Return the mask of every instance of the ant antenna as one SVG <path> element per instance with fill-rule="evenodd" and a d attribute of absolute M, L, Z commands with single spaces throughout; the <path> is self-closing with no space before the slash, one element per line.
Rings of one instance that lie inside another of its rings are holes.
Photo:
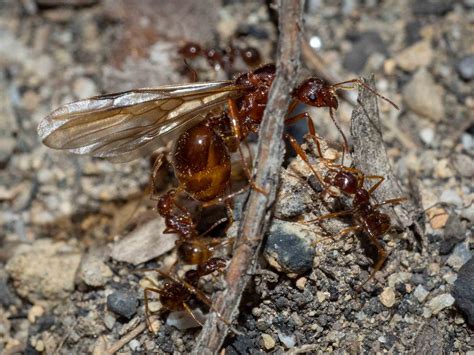
<path fill-rule="evenodd" d="M 360 86 L 361 86 L 365 88 L 375 95 L 379 97 L 387 102 L 392 105 L 395 109 L 400 110 L 398 106 L 391 100 L 384 96 L 380 94 L 365 83 L 360 79 L 353 79 L 351 80 L 350 80 L 334 84 L 334 85 L 331 86 L 336 90 L 340 89 L 341 90 L 350 90 L 354 89 L 354 86 Z M 353 86 L 343 86 L 346 84 L 353 84 L 355 85 Z"/>
<path fill-rule="evenodd" d="M 198 80 L 198 75 L 196 70 L 190 66 L 186 59 L 184 58 L 183 60 L 187 70 L 189 70 L 192 74 L 192 82 L 197 82 Z"/>

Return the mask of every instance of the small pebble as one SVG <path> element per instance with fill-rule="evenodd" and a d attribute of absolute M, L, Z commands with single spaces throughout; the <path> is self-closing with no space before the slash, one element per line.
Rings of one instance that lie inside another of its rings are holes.
<path fill-rule="evenodd" d="M 296 282 L 296 287 L 301 290 L 304 290 L 306 285 L 307 279 L 308 278 L 303 277 L 299 278 Z"/>
<path fill-rule="evenodd" d="M 472 326 L 474 326 L 474 257 L 473 257 L 463 265 L 459 271 L 457 279 L 454 284 L 453 292 L 453 296 L 455 297 L 457 305 L 466 316 L 468 323 Z"/>
<path fill-rule="evenodd" d="M 96 85 L 92 79 L 85 77 L 80 77 L 75 80 L 73 84 L 73 91 L 76 97 L 81 98 L 90 97 L 96 95 L 97 95 L 97 89 Z"/>
<path fill-rule="evenodd" d="M 433 51 L 430 42 L 425 40 L 414 44 L 401 52 L 394 58 L 399 67 L 406 71 L 410 72 L 420 67 L 424 67 L 429 66 L 432 61 L 433 57 Z"/>
<path fill-rule="evenodd" d="M 440 198 L 440 202 L 443 202 L 448 204 L 452 204 L 458 206 L 462 206 L 463 202 L 460 196 L 453 190 L 449 189 L 450 190 L 444 190 L 441 195 Z"/>
<path fill-rule="evenodd" d="M 458 271 L 472 256 L 472 254 L 469 248 L 469 246 L 467 242 L 463 243 L 461 243 L 456 246 L 451 254 L 447 260 L 446 263 L 450 266 L 456 271 Z"/>
<path fill-rule="evenodd" d="M 262 343 L 265 350 L 270 350 L 274 348 L 276 344 L 276 343 L 272 336 L 268 334 L 264 333 L 261 336 L 262 339 Z"/>
<path fill-rule="evenodd" d="M 135 294 L 125 291 L 116 291 L 107 297 L 107 305 L 109 310 L 127 319 L 131 319 L 134 314 L 136 313 L 137 309 L 137 300 Z"/>
<path fill-rule="evenodd" d="M 136 339 L 132 339 L 128 344 L 129 347 L 132 351 L 137 352 L 139 351 L 141 347 L 141 342 Z"/>
<path fill-rule="evenodd" d="M 371 31 L 363 33 L 357 38 L 352 47 L 351 51 L 349 51 L 343 61 L 343 67 L 352 72 L 357 73 L 363 70 L 370 55 L 377 52 L 378 53 L 386 54 L 387 50 L 384 42 L 379 33 Z"/>
<path fill-rule="evenodd" d="M 431 145 L 433 141 L 435 136 L 435 132 L 434 131 L 431 127 L 426 127 L 428 128 L 423 128 L 419 133 L 421 139 L 425 145 Z"/>
<path fill-rule="evenodd" d="M 270 265 L 279 271 L 283 271 L 292 276 L 303 274 L 310 271 L 312 267 L 315 254 L 315 250 L 308 240 L 307 235 L 298 224 L 289 222 L 275 222 L 272 226 L 264 248 L 264 255 Z"/>
<path fill-rule="evenodd" d="M 449 307 L 453 305 L 455 300 L 453 296 L 452 295 L 448 293 L 444 293 L 435 297 L 427 303 L 427 305 L 432 314 L 436 315 L 437 314 L 444 309 Z"/>
<path fill-rule="evenodd" d="M 27 317 L 30 322 L 31 323 L 35 323 L 37 318 L 41 317 L 44 313 L 44 311 L 45 311 L 43 307 L 39 305 L 33 305 L 28 312 L 28 316 Z"/>
<path fill-rule="evenodd" d="M 111 314 L 110 313 L 106 313 L 103 319 L 104 321 L 105 326 L 110 330 L 112 330 L 114 326 L 116 321 L 115 317 Z"/>
<path fill-rule="evenodd" d="M 414 291 L 414 295 L 419 302 L 422 303 L 424 302 L 427 297 L 429 293 L 422 285 L 418 285 L 415 289 Z"/>
<path fill-rule="evenodd" d="M 383 290 L 383 292 L 379 295 L 379 299 L 382 304 L 386 307 L 391 308 L 395 303 L 395 299 L 396 299 L 394 290 L 392 287 L 388 287 Z"/>
<path fill-rule="evenodd" d="M 449 218 L 449 214 L 442 208 L 438 207 L 435 207 L 428 210 L 427 213 L 430 223 L 431 227 L 434 229 L 442 229 L 446 225 Z"/>
<path fill-rule="evenodd" d="M 470 55 L 470 56 L 465 57 L 458 62 L 456 68 L 458 73 L 462 79 L 468 81 L 468 80 L 472 80 L 474 77 L 474 55 Z"/>
<path fill-rule="evenodd" d="M 445 112 L 444 101 L 445 93 L 443 87 L 437 85 L 431 74 L 426 69 L 422 68 L 417 70 L 417 71 L 408 84 L 404 87 L 402 92 L 404 101 L 405 101 L 408 107 L 416 113 L 429 119 L 435 122 L 439 122 L 445 118 Z"/>
<path fill-rule="evenodd" d="M 287 335 L 282 333 L 278 331 L 278 337 L 281 342 L 289 349 L 293 348 L 296 344 L 296 341 L 294 335 Z"/>

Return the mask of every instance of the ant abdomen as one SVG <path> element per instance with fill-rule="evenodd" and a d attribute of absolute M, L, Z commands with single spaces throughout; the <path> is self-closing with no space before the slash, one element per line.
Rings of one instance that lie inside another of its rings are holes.
<path fill-rule="evenodd" d="M 224 142 L 213 130 L 204 123 L 202 123 L 184 132 L 178 139 L 176 143 L 173 159 L 176 176 L 179 181 L 181 186 L 194 198 L 199 201 L 206 202 L 211 200 L 224 193 L 228 186 L 231 174 L 231 166 L 230 157 Z"/>
<path fill-rule="evenodd" d="M 204 263 L 210 259 L 212 255 L 214 250 L 210 248 L 208 244 L 198 239 L 194 239 L 179 244 L 178 249 L 178 253 L 181 261 L 187 264 L 195 265 L 199 265 Z"/>

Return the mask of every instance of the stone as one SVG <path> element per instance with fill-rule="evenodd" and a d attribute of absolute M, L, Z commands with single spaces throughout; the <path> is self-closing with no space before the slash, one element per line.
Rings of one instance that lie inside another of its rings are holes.
<path fill-rule="evenodd" d="M 472 254 L 469 248 L 468 242 L 466 240 L 466 242 L 458 244 L 454 249 L 453 251 L 449 257 L 446 262 L 446 264 L 450 266 L 456 271 L 458 271 L 466 262 L 472 258 Z"/>
<path fill-rule="evenodd" d="M 467 321 L 471 326 L 474 326 L 474 258 L 472 258 L 464 264 L 459 271 L 457 279 L 454 283 L 453 294 L 457 305 L 462 312 L 466 315 Z"/>
<path fill-rule="evenodd" d="M 314 193 L 309 184 L 304 182 L 304 180 L 296 177 L 286 170 L 282 170 L 281 177 L 281 183 L 275 205 L 275 216 L 280 219 L 286 220 L 300 216 L 306 212 L 310 211 L 313 205 L 313 197 Z"/>
<path fill-rule="evenodd" d="M 74 278 L 80 262 L 81 256 L 81 252 L 63 242 L 54 242 L 48 239 L 41 239 L 30 245 L 22 245 L 18 247 L 16 253 L 7 263 L 6 269 L 10 276 L 14 281 L 16 289 L 19 295 L 26 298 L 33 303 L 39 300 L 56 300 L 66 298 L 74 289 Z"/>
<path fill-rule="evenodd" d="M 140 264 L 157 257 L 169 251 L 175 247 L 175 243 L 177 239 L 177 235 L 173 234 L 165 234 L 161 232 L 166 228 L 163 218 L 159 218 L 157 217 L 139 226 L 125 237 L 112 246 L 111 256 L 114 260 L 130 263 L 134 265 Z"/>
<path fill-rule="evenodd" d="M 264 333 L 261 335 L 263 348 L 266 350 L 270 350 L 274 348 L 276 344 L 276 342 L 271 335 Z"/>
<path fill-rule="evenodd" d="M 428 302 L 427 305 L 432 314 L 436 315 L 437 314 L 444 309 L 450 307 L 454 304 L 455 299 L 452 295 L 448 293 L 444 293 L 435 297 Z"/>
<path fill-rule="evenodd" d="M 129 348 L 134 352 L 136 352 L 140 351 L 141 347 L 141 342 L 136 339 L 132 339 L 128 344 Z"/>
<path fill-rule="evenodd" d="M 420 130 L 419 135 L 421 139 L 425 145 L 430 146 L 433 142 L 435 136 L 435 132 L 434 131 L 431 127 L 427 127 Z"/>
<path fill-rule="evenodd" d="M 448 190 L 444 190 L 441 194 L 440 198 L 440 202 L 443 202 L 447 204 L 452 204 L 458 206 L 462 206 L 463 204 L 462 198 L 453 190 L 449 189 Z"/>
<path fill-rule="evenodd" d="M 387 49 L 385 44 L 380 36 L 377 32 L 370 31 L 360 34 L 353 44 L 352 48 L 346 55 L 343 61 L 343 67 L 352 72 L 357 73 L 363 70 L 370 55 L 374 53 L 380 53 L 386 55 L 387 53 Z"/>
<path fill-rule="evenodd" d="M 292 276 L 300 275 L 309 272 L 312 268 L 315 251 L 314 247 L 312 247 L 308 238 L 308 234 L 299 224 L 288 222 L 276 221 L 272 225 L 263 250 L 264 256 L 271 266 Z"/>
<path fill-rule="evenodd" d="M 412 273 L 406 272 L 400 272 L 392 274 L 388 277 L 388 283 L 389 287 L 394 288 L 397 283 L 405 283 L 409 281 L 412 277 Z"/>
<path fill-rule="evenodd" d="M 392 287 L 388 287 L 383 290 L 383 292 L 379 295 L 379 299 L 382 304 L 386 307 L 391 308 L 395 303 L 396 298 L 394 289 Z"/>
<path fill-rule="evenodd" d="M 92 79 L 85 77 L 79 77 L 74 81 L 73 86 L 73 91 L 76 97 L 81 98 L 91 97 L 95 95 L 97 95 L 97 88 L 95 83 Z"/>
<path fill-rule="evenodd" d="M 458 73 L 462 79 L 468 81 L 473 79 L 474 77 L 474 55 L 470 55 L 463 58 L 457 63 L 456 68 Z"/>
<path fill-rule="evenodd" d="M 449 218 L 449 214 L 443 208 L 437 207 L 435 207 L 428 210 L 427 213 L 431 227 L 434 229 L 442 229 L 446 225 Z"/>
<path fill-rule="evenodd" d="M 430 15 L 441 16 L 452 10 L 454 6 L 454 1 L 450 0 L 426 0 L 422 1 L 416 1 L 412 3 L 413 14 L 418 16 L 423 15 Z"/>
<path fill-rule="evenodd" d="M 429 293 L 422 285 L 418 285 L 415 289 L 413 295 L 414 293 L 415 298 L 421 303 L 423 303 L 426 299 Z"/>
<path fill-rule="evenodd" d="M 433 57 L 433 51 L 430 43 L 427 39 L 416 43 L 409 47 L 403 50 L 394 58 L 398 66 L 402 69 L 406 71 L 411 72 L 415 70 L 420 67 L 426 67 L 430 65 L 432 61 Z"/>
<path fill-rule="evenodd" d="M 466 228 L 457 214 L 453 213 L 447 218 L 447 220 L 444 225 L 443 238 L 440 244 L 439 251 L 440 255 L 447 255 L 453 250 L 455 246 L 466 238 Z M 445 216 L 448 216 L 447 212 Z"/>
<path fill-rule="evenodd" d="M 107 297 L 107 305 L 108 309 L 118 315 L 127 319 L 131 319 L 136 312 L 138 303 L 136 296 L 134 293 L 127 291 L 116 291 Z"/>
<path fill-rule="evenodd" d="M 296 346 L 296 340 L 294 334 L 293 335 L 289 335 L 279 332 L 278 333 L 278 337 L 280 341 L 284 344 L 286 348 L 290 349 Z"/>
<path fill-rule="evenodd" d="M 404 100 L 409 108 L 416 113 L 429 119 L 435 122 L 438 122 L 445 118 L 445 111 L 443 101 L 445 95 L 444 90 L 441 86 L 436 84 L 431 74 L 424 68 L 419 68 L 408 84 L 404 87 L 402 92 Z"/>
<path fill-rule="evenodd" d="M 16 147 L 16 142 L 18 141 L 11 137 L 0 137 L 0 167 L 2 167 L 6 166 Z"/>
<path fill-rule="evenodd" d="M 79 281 L 83 282 L 87 285 L 93 287 L 102 287 L 112 278 L 113 274 L 111 269 L 105 264 L 104 259 L 106 258 L 107 254 L 103 249 L 97 248 L 96 249 L 92 249 L 83 257 L 77 274 Z"/>

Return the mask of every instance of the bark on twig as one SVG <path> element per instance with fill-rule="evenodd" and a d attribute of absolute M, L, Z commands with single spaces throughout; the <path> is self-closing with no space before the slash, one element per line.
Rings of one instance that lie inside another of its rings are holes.
<path fill-rule="evenodd" d="M 217 310 L 221 316 L 231 322 L 237 315 L 241 297 L 255 269 L 256 264 L 263 237 L 269 225 L 279 180 L 280 170 L 283 158 L 283 133 L 284 119 L 288 110 L 290 90 L 294 87 L 300 65 L 300 30 L 302 26 L 302 20 L 303 0 L 280 0 L 279 5 L 279 29 L 280 37 L 278 43 L 276 76 L 271 89 L 259 135 L 258 152 L 256 157 L 255 180 L 256 185 L 269 193 L 266 195 L 254 190 L 251 192 L 240 227 L 238 240 L 234 249 L 234 255 L 227 269 L 225 279 L 227 286 L 225 290 L 217 295 L 213 308 Z M 228 331 L 228 326 L 213 312 L 208 318 L 197 341 L 193 354 L 209 354 L 216 353 L 221 347 Z"/>
<path fill-rule="evenodd" d="M 386 200 L 401 197 L 408 197 L 402 190 L 398 181 L 391 168 L 383 140 L 381 129 L 381 124 L 377 102 L 377 97 L 367 89 L 361 88 L 358 98 L 358 104 L 353 111 L 351 125 L 351 133 L 353 140 L 353 146 L 354 150 L 353 155 L 354 165 L 359 169 L 367 174 L 384 176 L 385 180 L 374 193 L 374 198 L 380 202 Z M 410 199 L 395 207 L 395 213 L 392 212 L 396 226 L 408 232 L 410 237 L 415 237 L 416 240 L 420 241 L 424 235 L 424 229 L 419 221 L 423 219 L 423 213 Z M 373 77 L 367 82 L 369 86 L 375 87 Z"/>

